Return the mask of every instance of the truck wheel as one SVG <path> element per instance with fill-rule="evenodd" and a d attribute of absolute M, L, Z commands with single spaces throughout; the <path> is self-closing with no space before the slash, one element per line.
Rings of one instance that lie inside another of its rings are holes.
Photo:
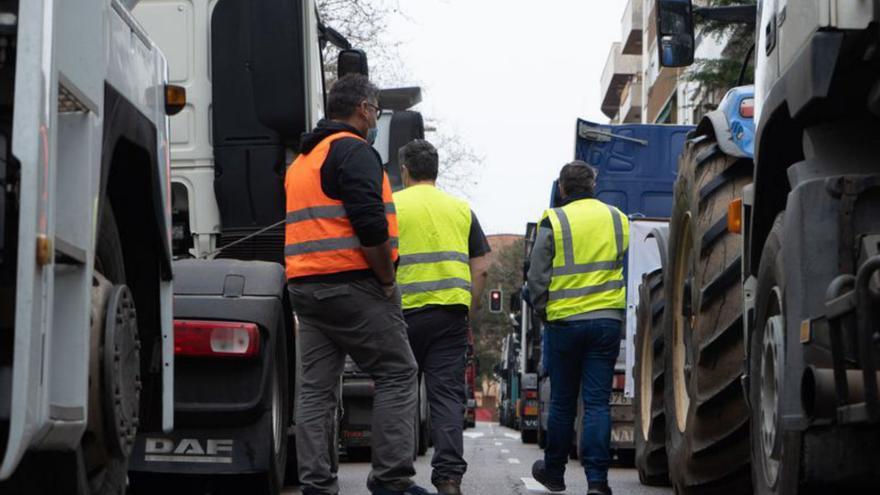
<path fill-rule="evenodd" d="M 272 382 L 270 386 L 271 399 L 270 408 L 270 431 L 272 446 L 272 460 L 269 471 L 265 475 L 265 488 L 267 494 L 274 495 L 280 494 L 283 487 L 288 455 L 288 435 L 287 430 L 289 414 L 289 403 L 287 341 L 286 328 L 281 324 L 276 334 L 275 347 L 275 353 Z"/>
<path fill-rule="evenodd" d="M 742 336 L 741 239 L 726 230 L 728 202 L 741 195 L 742 188 L 751 181 L 752 161 L 724 155 L 711 136 L 699 136 L 688 141 L 682 154 L 675 186 L 673 211 L 670 223 L 669 265 L 666 269 L 664 327 L 666 333 L 664 353 L 665 369 L 664 401 L 666 424 L 666 438 L 670 480 L 678 494 L 745 493 L 750 492 L 749 444 L 749 413 L 740 381 L 745 355 Z"/>
<path fill-rule="evenodd" d="M 633 373 L 635 394 L 633 407 L 635 419 L 634 443 L 635 447 L 635 462 L 639 475 L 640 482 L 645 485 L 656 486 L 668 485 L 668 462 L 665 447 L 665 413 L 663 405 L 664 375 L 663 362 L 663 331 L 662 322 L 664 305 L 663 292 L 663 277 L 662 268 L 646 274 L 639 288 L 639 300 L 635 341 L 635 363 Z"/>
<path fill-rule="evenodd" d="M 785 326 L 783 301 L 785 292 L 782 256 L 782 234 L 784 213 L 780 213 L 776 218 L 763 248 L 758 274 L 756 296 L 756 318 L 750 341 L 749 364 L 749 390 L 751 409 L 751 448 L 752 470 L 754 492 L 759 495 L 785 494 L 798 492 L 797 480 L 800 463 L 800 452 L 785 451 L 778 407 L 784 374 L 784 332 Z"/>
<path fill-rule="evenodd" d="M 139 373 L 140 369 L 139 346 L 134 301 L 127 287 L 122 245 L 111 203 L 104 201 L 95 254 L 95 283 L 93 287 L 93 298 L 101 308 L 93 308 L 92 321 L 92 353 L 90 368 L 90 379 L 95 387 L 90 390 L 90 403 L 95 409 L 81 443 L 82 466 L 91 495 L 125 494 L 128 460 L 136 431 L 139 408 Z"/>

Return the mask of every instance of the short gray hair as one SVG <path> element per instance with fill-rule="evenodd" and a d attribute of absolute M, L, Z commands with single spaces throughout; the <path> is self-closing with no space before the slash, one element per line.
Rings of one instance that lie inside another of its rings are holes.
<path fill-rule="evenodd" d="M 348 74 L 338 80 L 333 84 L 327 96 L 326 112 L 329 119 L 346 119 L 352 116 L 360 104 L 365 101 L 376 101 L 378 97 L 378 89 L 370 81 L 367 76 L 359 74 Z"/>
<path fill-rule="evenodd" d="M 438 175 L 439 159 L 437 150 L 431 143 L 423 139 L 417 139 L 408 143 L 399 150 L 399 162 L 406 167 L 411 178 L 418 180 L 436 180 Z"/>

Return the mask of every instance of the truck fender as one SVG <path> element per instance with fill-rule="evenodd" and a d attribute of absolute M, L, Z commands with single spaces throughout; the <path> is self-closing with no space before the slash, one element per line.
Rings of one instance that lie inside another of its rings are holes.
<path fill-rule="evenodd" d="M 724 154 L 739 158 L 747 158 L 751 159 L 752 155 L 743 150 L 734 140 L 729 122 L 723 110 L 719 108 L 705 115 L 694 132 L 694 135 L 711 135 L 715 137 L 719 147 Z"/>

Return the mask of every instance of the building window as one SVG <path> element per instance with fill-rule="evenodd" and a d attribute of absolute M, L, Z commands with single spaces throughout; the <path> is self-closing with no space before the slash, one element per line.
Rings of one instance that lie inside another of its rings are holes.
<path fill-rule="evenodd" d="M 678 108 L 677 103 L 677 92 L 674 92 L 659 113 L 654 122 L 658 124 L 672 124 L 677 123 L 677 112 Z"/>

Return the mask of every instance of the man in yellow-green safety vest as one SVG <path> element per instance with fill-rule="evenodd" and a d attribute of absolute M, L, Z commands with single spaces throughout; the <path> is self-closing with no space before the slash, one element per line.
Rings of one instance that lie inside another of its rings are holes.
<path fill-rule="evenodd" d="M 399 261 L 397 283 L 402 295 L 402 305 L 411 347 L 425 381 L 430 412 L 431 437 L 434 445 L 432 481 L 442 495 L 461 495 L 461 480 L 467 468 L 463 455 L 463 430 L 465 399 L 465 361 L 470 310 L 474 310 L 484 287 L 487 274 L 485 256 L 490 250 L 487 240 L 468 203 L 435 188 L 439 161 L 436 149 L 426 140 L 414 140 L 399 150 L 401 173 L 406 189 L 394 194 L 399 232 Z"/>
<path fill-rule="evenodd" d="M 611 495 L 607 477 L 610 460 L 610 442 L 611 424 L 609 404 L 615 363 L 619 352 L 622 324 L 625 315 L 626 289 L 623 273 L 624 256 L 628 247 L 628 218 L 615 207 L 594 198 L 596 170 L 586 163 L 578 160 L 564 166 L 559 174 L 558 189 L 563 205 L 544 211 L 531 255 L 527 281 L 532 306 L 544 317 L 544 355 L 551 386 L 550 410 L 544 459 L 536 461 L 532 468 L 533 477 L 551 491 L 565 491 L 564 472 L 571 446 L 579 392 L 582 396 L 584 411 L 580 457 L 584 466 L 590 495 Z"/>

